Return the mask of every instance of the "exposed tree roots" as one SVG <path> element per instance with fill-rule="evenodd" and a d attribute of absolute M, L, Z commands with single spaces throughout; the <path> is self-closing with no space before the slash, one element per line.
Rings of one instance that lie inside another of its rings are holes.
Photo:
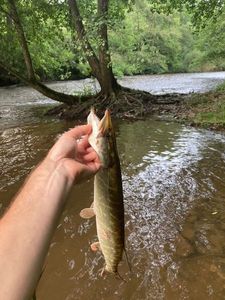
<path fill-rule="evenodd" d="M 56 115 L 62 119 L 73 120 L 82 120 L 86 118 L 89 112 L 91 107 L 94 107 L 99 115 L 103 115 L 105 109 L 109 109 L 112 115 L 117 118 L 121 118 L 138 119 L 143 117 L 148 114 L 157 114 L 174 113 L 176 114 L 183 102 L 187 97 L 187 95 L 175 94 L 155 95 L 142 91 L 134 90 L 126 88 L 121 88 L 117 91 L 107 96 L 101 93 L 98 94 L 87 99 L 87 96 L 84 98 L 81 97 L 79 103 L 72 105 L 67 105 L 63 104 L 52 109 L 47 112 L 48 115 Z"/>

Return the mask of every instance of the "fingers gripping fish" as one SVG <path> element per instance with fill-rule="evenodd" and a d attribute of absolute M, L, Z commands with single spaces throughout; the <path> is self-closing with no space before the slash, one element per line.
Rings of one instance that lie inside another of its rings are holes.
<path fill-rule="evenodd" d="M 105 270 L 111 273 L 118 274 L 117 270 L 119 262 L 121 261 L 124 248 L 124 213 L 123 196 L 120 163 L 116 144 L 116 140 L 109 111 L 107 109 L 104 116 L 101 120 L 95 115 L 93 108 L 88 117 L 88 123 L 92 125 L 92 132 L 89 138 L 89 143 L 97 153 L 101 162 L 102 166 L 99 172 L 95 175 L 94 184 L 94 199 L 93 206 L 82 210 L 80 214 L 82 218 L 89 218 L 95 215 L 96 217 L 96 221 L 97 233 L 99 241 L 91 245 L 92 250 L 96 250 L 101 249 L 105 259 Z"/>

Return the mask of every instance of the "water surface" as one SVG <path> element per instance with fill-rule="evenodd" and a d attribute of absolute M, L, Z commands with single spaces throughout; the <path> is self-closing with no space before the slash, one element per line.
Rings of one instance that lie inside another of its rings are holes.
<path fill-rule="evenodd" d="M 175 74 L 132 76 L 128 76 L 118 80 L 120 84 L 126 87 L 142 90 L 155 94 L 176 93 L 206 92 L 214 88 L 225 80 L 225 72 L 209 72 L 207 73 L 197 73 Z M 7 128 L 23 124 L 29 124 L 40 120 L 41 114 L 50 107 L 58 103 L 46 97 L 29 87 L 13 85 L 15 86 L 4 87 L 0 87 L 0 129 Z M 99 85 L 93 79 L 84 79 L 84 80 L 56 82 L 46 84 L 51 88 L 58 91 L 71 94 L 72 93 L 89 93 L 92 91 L 97 92 L 99 89 Z"/>
<path fill-rule="evenodd" d="M 95 220 L 82 220 L 78 215 L 82 208 L 90 206 L 93 200 L 93 179 L 74 188 L 57 226 L 46 261 L 46 268 L 37 291 L 37 298 L 42 300 L 99 299 L 115 299 L 134 300 L 153 299 L 158 300 L 191 299 L 224 299 L 225 291 L 225 186 L 225 134 L 191 128 L 172 122 L 162 122 L 149 119 L 144 121 L 129 122 L 120 120 L 115 122 L 116 132 L 122 169 L 125 207 L 126 244 L 129 260 L 132 266 L 131 274 L 124 259 L 119 267 L 120 274 L 127 282 L 117 279 L 110 275 L 102 278 L 99 274 L 104 263 L 101 253 L 93 253 L 90 249 L 90 244 L 97 239 L 96 234 Z M 18 93 L 15 87 L 11 96 L 5 97 L 5 108 L 14 111 L 14 114 L 9 113 L 7 121 L 1 122 L 0 135 L 0 213 L 2 214 L 28 174 L 46 154 L 48 150 L 60 134 L 75 124 L 41 117 L 39 110 L 44 104 L 16 105 L 13 97 Z M 24 100 L 33 103 L 33 95 L 27 93 Z M 24 107 L 18 112 L 17 107 Z"/>

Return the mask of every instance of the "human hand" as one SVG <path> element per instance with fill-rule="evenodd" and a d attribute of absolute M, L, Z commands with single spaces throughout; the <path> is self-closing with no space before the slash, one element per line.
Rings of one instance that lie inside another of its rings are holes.
<path fill-rule="evenodd" d="M 74 128 L 63 134 L 51 149 L 47 157 L 47 158 L 56 163 L 62 173 L 66 175 L 68 178 L 74 182 L 80 182 L 93 176 L 100 168 L 100 162 L 98 157 L 96 153 L 93 149 L 89 144 L 88 140 L 88 136 L 92 130 L 91 125 L 85 125 L 81 126 L 78 126 Z"/>

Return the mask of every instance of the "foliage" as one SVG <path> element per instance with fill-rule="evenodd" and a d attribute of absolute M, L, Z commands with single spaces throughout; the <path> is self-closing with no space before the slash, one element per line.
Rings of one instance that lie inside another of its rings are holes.
<path fill-rule="evenodd" d="M 222 13 L 224 6 L 224 1 L 222 0 L 166 0 L 153 0 L 155 1 L 150 1 L 152 9 L 155 11 L 159 12 L 170 13 L 175 9 L 182 11 L 183 11 L 185 7 L 186 9 L 192 17 L 192 22 L 196 28 L 200 28 L 205 26 L 209 20 L 213 19 L 215 21 L 220 14 Z"/>
<path fill-rule="evenodd" d="M 114 70 L 117 75 L 132 74 L 175 72 L 188 71 L 189 63 L 186 57 L 190 51 L 193 43 L 193 36 L 190 29 L 190 23 L 189 18 L 179 13 L 168 16 L 164 14 L 153 13 L 150 6 L 146 1 L 142 1 L 142 3 L 134 7 L 132 11 L 127 13 L 124 20 L 114 30 L 110 32 L 110 36 L 112 55 Z"/>
<path fill-rule="evenodd" d="M 49 78 L 60 77 L 62 72 L 66 73 L 68 69 L 74 65 L 73 58 L 74 60 L 73 48 L 71 40 L 71 34 L 66 27 L 66 20 L 65 16 L 62 12 L 64 8 L 57 3 L 57 5 L 43 0 L 39 1 L 35 0 L 36 1 L 17 1 L 17 7 L 20 17 L 26 36 L 34 67 L 37 74 L 43 78 Z M 0 52 L 5 61 L 11 66 L 15 67 L 21 72 L 25 72 L 25 68 L 23 60 L 22 53 L 14 27 L 12 20 L 1 10 L 8 11 L 7 5 L 1 4 L 0 9 L 0 41 Z"/>
<path fill-rule="evenodd" d="M 225 124 L 225 95 L 224 97 L 225 84 L 222 84 L 219 90 L 214 91 L 203 94 L 196 94 L 186 101 L 186 105 L 187 109 L 186 119 L 192 123 L 200 125 L 206 127 L 211 127 L 221 129 L 219 128 L 224 128 Z"/>
<path fill-rule="evenodd" d="M 225 24 L 225 7 L 223 11 L 216 21 L 212 20 L 202 29 L 198 33 L 198 39 L 196 43 L 196 49 L 202 53 L 201 58 L 198 63 L 203 66 L 206 64 L 211 65 L 211 69 L 220 70 L 225 70 L 225 30 L 224 32 Z"/>
<path fill-rule="evenodd" d="M 111 0 L 110 3 L 108 24 L 109 32 L 110 49 L 112 56 L 113 70 L 117 76 L 136 74 L 219 70 L 225 70 L 225 8 L 220 0 L 184 0 L 180 1 L 156 0 L 152 1 L 144 0 L 136 0 L 134 5 L 134 1 L 124 0 Z M 36 74 L 42 79 L 63 79 L 70 78 L 73 72 L 78 70 L 85 76 L 90 76 L 91 70 L 77 36 L 71 24 L 67 1 L 48 0 L 17 0 L 16 2 L 21 20 L 26 36 Z M 14 66 L 22 74 L 26 72 L 21 49 L 12 21 L 5 13 L 8 9 L 7 0 L 0 0 L 0 55 L 9 66 Z M 79 0 L 78 2 L 88 38 L 96 54 L 101 43 L 98 35 L 99 26 L 104 22 L 97 14 L 97 1 L 91 0 Z M 191 19 L 199 28 L 198 32 L 193 33 L 194 29 L 191 23 Z M 200 24 L 204 24 L 204 28 L 200 28 Z"/>
<path fill-rule="evenodd" d="M 225 125 L 225 99 L 223 98 L 212 105 L 212 103 L 208 103 L 208 109 L 205 109 L 205 111 L 201 111 L 195 114 L 194 122 L 202 125 L 207 126 L 211 124 L 216 125 Z"/>
<path fill-rule="evenodd" d="M 216 87 L 216 91 L 219 92 L 225 92 L 225 82 L 222 82 L 224 83 L 220 84 Z"/>

